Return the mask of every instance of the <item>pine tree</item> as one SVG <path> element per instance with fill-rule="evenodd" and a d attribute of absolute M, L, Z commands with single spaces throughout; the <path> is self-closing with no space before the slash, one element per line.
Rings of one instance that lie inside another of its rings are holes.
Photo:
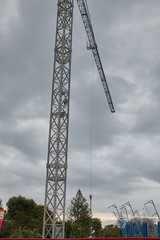
<path fill-rule="evenodd" d="M 88 204 L 86 198 L 83 197 L 81 190 L 78 190 L 76 196 L 71 200 L 71 204 L 69 208 L 68 215 L 69 219 L 73 220 L 71 221 L 75 223 L 80 223 L 84 222 L 89 219 L 91 218 L 92 214 Z"/>
<path fill-rule="evenodd" d="M 86 235 L 86 237 L 90 235 L 90 225 L 91 221 L 92 213 L 88 204 L 86 198 L 83 197 L 81 190 L 78 190 L 76 196 L 71 200 L 71 204 L 68 209 L 67 215 L 69 220 L 73 223 L 75 227 L 76 225 L 78 230 L 79 229 L 80 234 L 85 233 Z"/>

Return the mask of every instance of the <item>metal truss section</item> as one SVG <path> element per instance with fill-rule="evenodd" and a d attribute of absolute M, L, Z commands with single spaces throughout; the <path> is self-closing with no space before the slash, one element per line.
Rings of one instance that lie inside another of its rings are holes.
<path fill-rule="evenodd" d="M 78 5 L 81 15 L 84 25 L 88 38 L 89 42 L 89 46 L 86 48 L 92 50 L 93 54 L 96 64 L 100 77 L 105 93 L 111 112 L 115 112 L 114 106 L 112 100 L 109 89 L 106 79 L 101 61 L 98 50 L 93 30 L 92 25 L 88 8 L 86 0 L 77 0 Z"/>
<path fill-rule="evenodd" d="M 58 0 L 57 24 L 56 31 L 56 36 L 54 58 L 53 76 L 52 93 L 51 101 L 50 124 L 49 134 L 48 153 L 46 181 L 45 204 L 44 210 L 43 231 L 43 238 L 64 238 L 65 224 L 65 209 L 66 187 L 67 161 L 68 137 L 69 111 L 70 87 L 71 63 L 72 41 L 73 8 L 73 0 Z"/>

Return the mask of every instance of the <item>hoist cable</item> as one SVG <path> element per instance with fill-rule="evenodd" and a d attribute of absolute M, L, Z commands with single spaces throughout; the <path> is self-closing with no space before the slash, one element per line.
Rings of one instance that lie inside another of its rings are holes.
<path fill-rule="evenodd" d="M 90 84 L 90 151 L 89 168 L 89 187 L 90 197 L 89 195 L 90 199 L 90 208 L 92 205 L 92 195 L 93 179 L 93 152 L 94 136 L 94 122 L 93 120 L 94 116 L 93 118 L 94 112 L 93 114 L 94 110 L 94 73 L 93 68 L 94 70 L 94 63 L 92 59 L 91 79 Z"/>

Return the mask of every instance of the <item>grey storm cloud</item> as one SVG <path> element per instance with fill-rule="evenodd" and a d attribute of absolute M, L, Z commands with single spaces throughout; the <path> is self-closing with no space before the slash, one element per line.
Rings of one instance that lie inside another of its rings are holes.
<path fill-rule="evenodd" d="M 160 167 L 159 159 L 160 129 L 159 125 L 160 113 L 159 95 L 160 83 L 159 57 L 160 19 L 159 14 L 160 2 L 156 0 L 136 0 L 132 1 L 124 0 L 88 0 L 89 7 L 94 31 L 103 65 L 116 111 L 115 115 L 110 113 L 108 106 L 91 52 L 86 50 L 87 38 L 78 8 L 75 0 L 73 32 L 73 42 L 70 113 L 67 191 L 67 206 L 79 187 L 85 196 L 93 195 L 93 212 L 100 217 L 106 210 L 106 206 L 114 203 L 121 204 L 129 200 L 139 208 L 152 197 L 157 204 L 159 201 L 158 191 L 160 187 L 159 171 Z M 23 195 L 43 204 L 44 198 L 47 151 L 51 92 L 56 23 L 57 1 L 50 0 L 46 1 L 40 0 L 0 0 L 0 129 L 0 161 L 1 165 L 0 172 L 1 178 L 0 197 L 5 205 L 8 199 L 14 195 Z"/>

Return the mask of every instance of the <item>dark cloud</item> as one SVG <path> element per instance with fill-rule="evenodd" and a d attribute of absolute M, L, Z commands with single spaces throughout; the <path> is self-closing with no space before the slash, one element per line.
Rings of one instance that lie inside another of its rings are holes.
<path fill-rule="evenodd" d="M 87 39 L 78 8 L 75 0 L 74 15 L 71 95 L 69 141 L 67 200 L 67 206 L 79 187 L 88 199 L 91 192 L 93 196 L 93 211 L 98 214 L 102 214 L 106 211 L 106 207 L 114 203 L 120 205 L 127 201 L 132 201 L 137 208 L 150 198 L 159 201 L 157 191 L 160 187 L 159 170 L 159 109 L 159 78 L 160 74 L 159 67 L 159 39 L 160 35 L 159 0 L 136 0 L 132 1 L 124 0 L 88 0 L 94 30 L 107 79 L 116 111 L 115 115 L 110 113 L 108 106 L 91 52 L 86 50 L 86 43 Z M 56 1 L 30 0 L 0 0 L 0 25 L 0 116 L 0 158 L 1 166 L 0 173 L 2 177 L 0 196 L 5 204 L 9 197 L 20 194 L 34 199 L 40 203 L 44 203 L 44 196 L 48 135 L 51 87 L 53 63 L 57 5 Z"/>

